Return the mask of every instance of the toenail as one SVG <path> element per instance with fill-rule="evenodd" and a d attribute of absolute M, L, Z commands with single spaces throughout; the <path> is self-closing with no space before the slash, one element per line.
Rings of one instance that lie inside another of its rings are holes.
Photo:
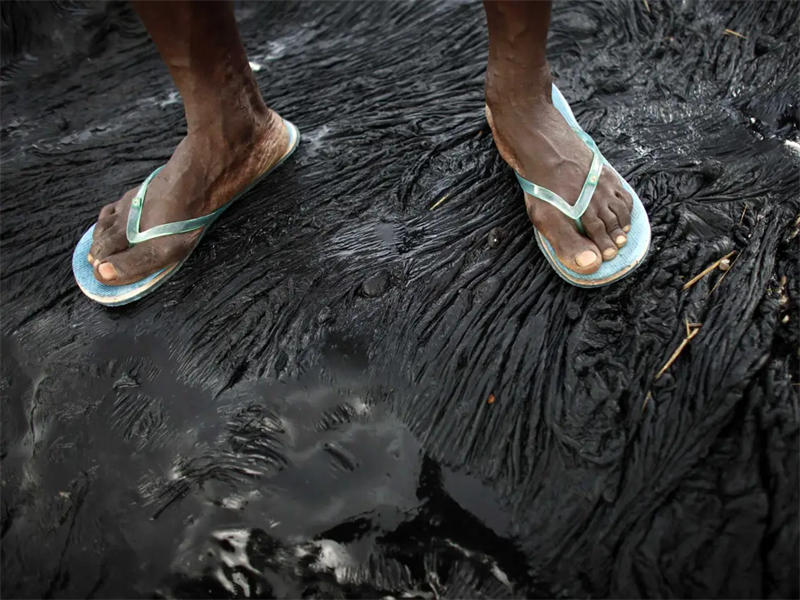
<path fill-rule="evenodd" d="M 618 235 L 615 240 L 616 244 L 620 246 L 624 245 L 626 243 L 627 239 L 624 235 Z"/>
<path fill-rule="evenodd" d="M 595 253 L 590 250 L 586 250 L 576 255 L 575 260 L 576 264 L 581 267 L 585 267 L 591 265 L 596 261 L 597 257 Z"/>
<path fill-rule="evenodd" d="M 629 232 L 631 228 L 631 226 L 629 225 L 627 225 L 623 227 L 623 229 L 625 232 Z"/>
<path fill-rule="evenodd" d="M 616 250 L 612 248 L 606 248 L 603 252 L 603 257 L 608 260 L 609 259 L 613 258 L 616 254 Z"/>
<path fill-rule="evenodd" d="M 116 270 L 112 264 L 108 262 L 99 265 L 98 270 L 99 273 L 104 280 L 111 280 L 116 278 L 117 276 Z"/>

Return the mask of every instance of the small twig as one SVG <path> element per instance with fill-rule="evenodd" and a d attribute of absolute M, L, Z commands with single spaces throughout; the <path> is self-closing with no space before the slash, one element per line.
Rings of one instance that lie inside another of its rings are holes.
<path fill-rule="evenodd" d="M 643 402 L 642 409 L 641 407 L 641 412 L 644 413 L 649 401 L 652 397 L 652 393 L 653 392 L 649 391 L 646 396 Z"/>
<path fill-rule="evenodd" d="M 661 377 L 666 370 L 672 365 L 686 346 L 691 339 L 696 336 L 700 329 L 699 327 L 692 330 L 681 342 L 677 349 L 673 353 L 665 364 L 658 373 L 655 378 L 657 380 Z"/>
<path fill-rule="evenodd" d="M 723 35 L 730 35 L 738 37 L 742 39 L 747 39 L 746 36 L 733 30 L 729 29 L 726 28 L 723 33 Z"/>
<path fill-rule="evenodd" d="M 745 203 L 739 222 L 739 225 L 741 225 L 743 221 L 744 217 L 748 207 L 747 203 Z"/>
<path fill-rule="evenodd" d="M 435 203 L 428 209 L 431 210 L 431 211 L 435 209 L 443 203 L 449 197 L 449 193 L 447 194 L 446 194 Z"/>
<path fill-rule="evenodd" d="M 737 251 L 732 251 L 727 254 L 713 263 L 691 279 L 682 287 L 682 290 L 685 291 L 709 273 L 718 267 L 721 262 L 725 259 L 730 258 Z"/>
<path fill-rule="evenodd" d="M 730 271 L 737 261 L 740 255 L 737 255 L 733 262 L 732 262 L 728 268 L 720 277 L 709 292 L 709 297 L 721 283 L 725 277 Z"/>
<path fill-rule="evenodd" d="M 686 334 L 688 338 L 689 334 L 690 336 L 693 329 L 698 328 L 702 326 L 702 323 L 693 322 L 689 322 L 687 317 L 686 319 L 685 317 Z"/>
<path fill-rule="evenodd" d="M 648 13 L 650 13 L 650 8 L 648 3 L 647 0 L 643 0 L 643 3 Z"/>

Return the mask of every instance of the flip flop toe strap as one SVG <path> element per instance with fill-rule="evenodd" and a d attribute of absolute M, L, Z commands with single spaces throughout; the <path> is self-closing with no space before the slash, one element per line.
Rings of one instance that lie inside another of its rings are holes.
<path fill-rule="evenodd" d="M 526 179 L 515 171 L 516 176 L 523 190 L 530 195 L 548 203 L 560 210 L 565 215 L 575 220 L 579 230 L 583 231 L 581 217 L 588 207 L 598 183 L 603 166 L 603 158 L 592 139 L 582 131 L 576 129 L 576 132 L 593 153 L 593 157 L 591 165 L 578 198 L 574 205 L 570 205 L 559 195 Z"/>
<path fill-rule="evenodd" d="M 215 219 L 220 209 L 204 216 L 155 226 L 143 232 L 139 231 L 142 210 L 148 185 L 155 176 L 164 166 L 154 170 L 142 183 L 132 201 L 127 220 L 126 234 L 129 244 L 134 245 L 158 237 L 183 233 L 199 229 Z"/>

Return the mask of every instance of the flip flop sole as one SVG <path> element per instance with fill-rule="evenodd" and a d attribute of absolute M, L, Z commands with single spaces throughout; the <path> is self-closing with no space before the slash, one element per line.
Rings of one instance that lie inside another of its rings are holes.
<path fill-rule="evenodd" d="M 214 222 L 206 225 L 187 256 L 181 261 L 158 271 L 134 283 L 116 286 L 103 284 L 95 278 L 92 265 L 88 262 L 87 257 L 93 241 L 93 232 L 96 225 L 92 225 L 82 236 L 73 253 L 72 262 L 73 274 L 80 289 L 89 298 L 106 306 L 119 306 L 133 302 L 152 292 L 176 273 L 200 243 Z M 300 133 L 296 126 L 289 121 L 284 120 L 290 135 L 289 145 L 284 155 L 273 165 L 227 203 L 224 208 L 226 209 L 277 168 L 295 152 L 300 140 Z"/>

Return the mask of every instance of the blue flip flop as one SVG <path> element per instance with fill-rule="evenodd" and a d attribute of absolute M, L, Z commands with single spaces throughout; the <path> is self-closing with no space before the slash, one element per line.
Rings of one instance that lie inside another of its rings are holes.
<path fill-rule="evenodd" d="M 571 205 L 557 194 L 526 179 L 514 171 L 523 190 L 530 195 L 554 206 L 567 216 L 576 221 L 579 231 L 583 231 L 581 217 L 589 205 L 598 182 L 603 166 L 609 168 L 618 178 L 622 186 L 633 198 L 633 206 L 631 214 L 630 231 L 626 233 L 627 243 L 619 249 L 616 257 L 609 261 L 604 261 L 596 272 L 586 275 L 575 272 L 560 261 L 549 241 L 534 227 L 536 240 L 547 261 L 564 280 L 576 286 L 587 288 L 604 286 L 617 281 L 633 272 L 644 261 L 650 246 L 651 232 L 648 217 L 640 199 L 634 190 L 603 156 L 594 141 L 579 125 L 562 93 L 553 84 L 552 89 L 552 103 L 571 127 L 593 153 L 593 160 L 581 191 L 575 204 Z"/>
<path fill-rule="evenodd" d="M 134 283 L 122 285 L 107 285 L 100 282 L 95 278 L 93 268 L 87 259 L 93 240 L 94 225 L 85 232 L 74 250 L 72 261 L 73 274 L 79 287 L 86 296 L 99 303 L 108 306 L 119 306 L 133 302 L 152 292 L 178 271 L 200 242 L 211 226 L 227 208 L 290 157 L 299 144 L 300 133 L 295 125 L 284 119 L 283 121 L 289 134 L 288 148 L 280 160 L 259 176 L 246 188 L 235 196 L 228 202 L 210 214 L 195 218 L 156 226 L 142 232 L 138 229 L 148 184 L 163 167 L 159 167 L 149 175 L 141 185 L 132 201 L 128 216 L 126 234 L 130 246 L 158 237 L 184 233 L 202 228 L 202 232 L 185 258 L 177 263 L 162 269 Z"/>

